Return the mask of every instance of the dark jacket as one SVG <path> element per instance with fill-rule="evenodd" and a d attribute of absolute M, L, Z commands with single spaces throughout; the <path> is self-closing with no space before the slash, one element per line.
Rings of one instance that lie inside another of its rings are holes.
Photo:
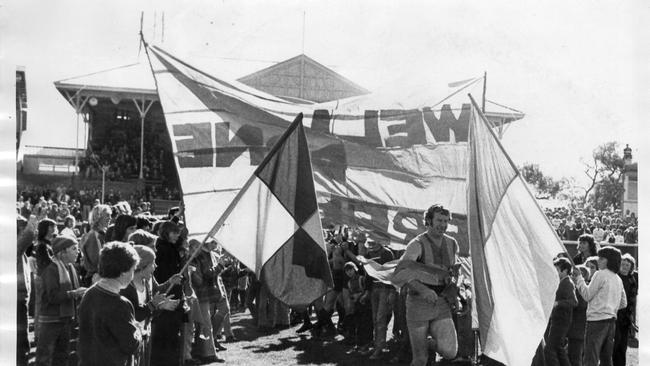
<path fill-rule="evenodd" d="M 152 288 L 146 287 L 146 293 L 145 304 L 139 304 L 137 291 L 132 282 L 124 289 L 120 291 L 120 294 L 130 301 L 134 309 L 134 316 L 137 321 L 143 321 L 156 315 L 157 311 L 154 306 L 150 302 L 154 294 L 165 291 L 168 286 L 167 284 L 159 285 L 154 278 L 152 281 Z"/>
<path fill-rule="evenodd" d="M 30 248 L 33 242 L 35 235 L 34 231 L 26 229 L 19 236 L 17 242 L 17 293 L 18 299 L 26 299 L 28 296 L 27 284 L 26 281 L 27 281 L 24 270 L 24 265 L 26 260 L 25 256 Z"/>
<path fill-rule="evenodd" d="M 48 321 L 55 321 L 59 319 L 60 309 L 62 307 L 68 307 L 74 310 L 74 299 L 66 293 L 71 290 L 72 286 L 65 288 L 61 286 L 59 278 L 58 268 L 56 264 L 52 262 L 44 269 L 41 276 L 43 284 L 42 289 L 42 296 L 40 304 L 40 314 L 41 320 Z M 68 270 L 69 275 L 71 275 L 69 268 Z"/>
<path fill-rule="evenodd" d="M 557 289 L 555 299 L 556 304 L 554 306 L 551 313 L 550 320 L 551 324 L 564 324 L 568 326 L 570 325 L 574 307 L 577 306 L 578 302 L 575 291 L 575 286 L 570 277 L 566 277 L 560 281 Z"/>
<path fill-rule="evenodd" d="M 155 246 L 156 250 L 156 258 L 155 260 L 157 267 L 154 272 L 153 276 L 158 283 L 163 283 L 170 279 L 175 274 L 179 273 L 182 268 L 182 260 L 175 244 L 169 242 L 159 237 L 156 242 Z M 169 294 L 174 294 L 174 299 L 183 299 L 182 290 L 181 286 L 175 286 Z"/>
<path fill-rule="evenodd" d="M 196 266 L 197 270 L 191 275 L 192 285 L 195 291 L 197 297 L 200 302 L 215 302 L 219 301 L 222 295 L 218 286 L 218 270 L 216 260 L 213 253 L 205 251 L 201 249 L 200 253 L 195 257 L 192 263 Z"/>
<path fill-rule="evenodd" d="M 626 295 L 627 305 L 625 308 L 618 310 L 617 315 L 617 323 L 621 326 L 630 326 L 635 317 L 636 300 L 638 292 L 638 272 L 635 271 L 631 274 L 624 276 L 619 273 L 619 277 L 621 278 Z"/>
<path fill-rule="evenodd" d="M 578 265 L 583 264 L 586 262 L 586 258 L 582 252 L 578 251 L 578 253 L 573 257 L 573 261 L 575 265 Z"/>
<path fill-rule="evenodd" d="M 586 326 L 586 312 L 588 304 L 582 297 L 579 293 L 577 288 L 575 291 L 578 302 L 577 306 L 573 308 L 571 326 L 567 335 L 567 337 L 571 339 L 584 340 L 585 336 Z"/>
<path fill-rule="evenodd" d="M 79 332 L 77 350 L 79 361 L 79 366 L 123 366 L 128 364 L 140 345 L 139 332 L 137 328 L 132 304 L 124 297 L 105 290 L 95 284 L 83 296 L 79 309 Z"/>

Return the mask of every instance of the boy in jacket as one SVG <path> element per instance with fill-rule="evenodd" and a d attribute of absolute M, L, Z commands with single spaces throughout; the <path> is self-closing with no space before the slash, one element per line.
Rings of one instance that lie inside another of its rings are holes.
<path fill-rule="evenodd" d="M 573 309 L 578 303 L 573 282 L 569 276 L 572 269 L 572 264 L 567 258 L 559 257 L 554 260 L 554 265 L 560 279 L 554 303 L 549 322 L 544 350 L 546 365 L 551 366 L 557 365 L 570 366 L 567 350 L 565 346 L 567 341 L 567 335 L 571 324 Z"/>

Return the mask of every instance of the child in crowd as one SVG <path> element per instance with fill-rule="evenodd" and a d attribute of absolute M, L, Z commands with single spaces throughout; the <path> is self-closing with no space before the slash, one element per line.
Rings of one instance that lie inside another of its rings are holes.
<path fill-rule="evenodd" d="M 585 337 L 583 363 L 585 365 L 598 365 L 600 360 L 600 366 L 611 366 L 616 324 L 616 317 L 618 310 L 626 307 L 627 303 L 625 292 L 621 278 L 617 275 L 619 271 L 621 262 L 621 254 L 619 250 L 613 247 L 608 246 L 598 250 L 598 271 L 592 275 L 591 282 L 587 285 L 580 271 L 574 271 L 573 278 L 581 296 L 588 302 L 587 313 L 587 321 Z"/>
<path fill-rule="evenodd" d="M 369 299 L 369 292 L 366 285 L 366 276 L 360 276 L 357 266 L 352 262 L 347 262 L 344 266 L 344 271 L 349 280 L 347 288 L 343 288 L 342 292 L 346 316 L 345 323 L 348 330 L 348 336 L 351 338 L 354 345 L 346 354 L 351 354 L 355 352 L 367 352 L 372 340 L 372 312 Z"/>
<path fill-rule="evenodd" d="M 587 303 L 580 294 L 577 287 L 575 291 L 578 302 L 577 306 L 573 308 L 572 320 L 568 335 L 568 355 L 571 366 L 582 366 L 582 359 L 583 355 L 586 320 Z M 581 273 L 587 284 L 589 283 L 590 273 L 589 269 L 584 265 L 577 265 L 574 271 L 579 270 Z"/>
<path fill-rule="evenodd" d="M 614 366 L 626 366 L 626 356 L 628 344 L 628 339 L 634 327 L 636 301 L 638 290 L 638 274 L 635 270 L 636 260 L 628 252 L 622 256 L 622 259 L 619 273 L 626 295 L 627 307 L 619 310 L 617 315 L 615 339 L 614 341 L 613 362 Z"/>
<path fill-rule="evenodd" d="M 578 303 L 575 292 L 575 287 L 569 275 L 572 269 L 572 265 L 568 258 L 559 257 L 554 260 L 554 265 L 558 273 L 560 280 L 556 294 L 555 301 L 550 318 L 546 336 L 546 343 L 544 349 L 544 353 L 546 365 L 569 365 L 569 358 L 565 347 L 565 342 L 571 323 L 573 309 Z"/>

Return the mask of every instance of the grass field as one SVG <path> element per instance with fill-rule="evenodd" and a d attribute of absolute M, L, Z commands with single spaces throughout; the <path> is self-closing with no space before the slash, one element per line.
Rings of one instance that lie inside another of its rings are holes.
<path fill-rule="evenodd" d="M 330 338 L 314 339 L 309 332 L 297 334 L 298 325 L 285 329 L 277 330 L 270 332 L 260 332 L 252 321 L 250 315 L 246 313 L 233 313 L 232 320 L 233 332 L 238 341 L 233 343 L 223 343 L 227 350 L 219 353 L 219 357 L 224 358 L 227 365 L 258 366 L 287 365 L 350 366 L 391 365 L 388 361 L 389 355 L 384 360 L 372 361 L 365 357 L 357 355 L 345 355 L 350 346 L 343 343 L 343 337 L 339 335 Z M 629 347 L 628 352 L 628 366 L 638 366 L 638 348 Z M 34 364 L 35 347 L 32 349 L 30 366 Z M 208 365 L 224 365 L 219 362 Z M 457 363 L 457 365 L 469 365 L 469 363 Z M 30 341 L 34 335 L 30 333 Z M 406 363 L 396 365 L 407 365 Z"/>
<path fill-rule="evenodd" d="M 226 359 L 226 364 L 252 366 L 287 365 L 353 366 L 378 365 L 393 365 L 388 362 L 388 357 L 382 361 L 371 361 L 366 357 L 344 354 L 351 347 L 342 343 L 343 337 L 339 335 L 329 339 L 313 339 L 309 333 L 297 334 L 296 330 L 300 325 L 270 333 L 260 333 L 253 324 L 248 313 L 238 313 L 233 315 L 232 321 L 234 334 L 239 340 L 238 342 L 225 344 L 227 351 L 220 352 L 219 357 Z M 628 366 L 638 366 L 638 348 L 628 348 Z M 458 363 L 458 365 L 465 365 L 470 363 Z"/>

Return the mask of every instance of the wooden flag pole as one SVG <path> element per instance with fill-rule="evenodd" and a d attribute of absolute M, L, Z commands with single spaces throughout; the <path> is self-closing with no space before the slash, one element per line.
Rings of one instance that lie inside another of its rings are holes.
<path fill-rule="evenodd" d="M 472 360 L 472 365 L 477 366 L 479 365 L 479 354 L 480 348 L 479 350 L 480 340 L 479 329 L 475 329 L 473 330 L 474 338 L 474 354 Z"/>
<path fill-rule="evenodd" d="M 484 115 L 485 113 L 486 95 L 487 74 L 487 71 L 484 72 L 483 82 L 482 101 L 482 108 L 481 110 Z"/>
<path fill-rule="evenodd" d="M 231 213 L 237 203 L 238 203 L 248 187 L 250 186 L 255 178 L 255 175 L 253 174 L 239 191 L 237 195 L 231 202 L 212 229 L 208 233 L 200 244 L 194 251 L 190 257 L 186 262 L 178 274 L 184 273 L 190 265 L 191 261 L 197 257 L 200 251 L 208 240 L 208 239 L 212 237 L 224 223 L 229 214 Z"/>

